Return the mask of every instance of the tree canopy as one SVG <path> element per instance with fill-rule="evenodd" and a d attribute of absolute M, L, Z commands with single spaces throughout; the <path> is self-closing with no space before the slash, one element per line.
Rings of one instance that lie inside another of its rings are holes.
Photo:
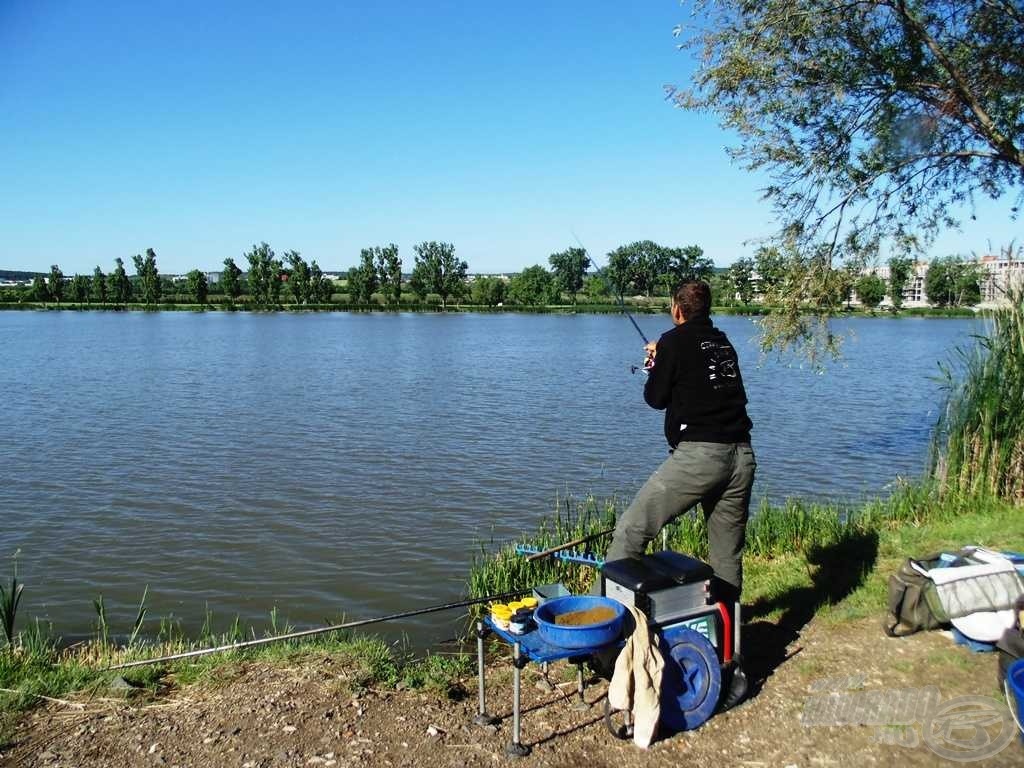
<path fill-rule="evenodd" d="M 91 298 L 90 292 L 91 282 L 89 277 L 81 274 L 75 274 L 71 282 L 71 294 L 74 300 L 79 303 L 83 303 Z"/>
<path fill-rule="evenodd" d="M 300 305 L 308 302 L 311 298 L 311 279 L 309 267 L 298 251 L 290 250 L 283 254 L 284 261 L 290 269 L 287 282 L 288 289 L 292 296 L 295 303 Z"/>
<path fill-rule="evenodd" d="M 475 279 L 470 286 L 471 299 L 473 303 L 488 306 L 496 306 L 504 302 L 506 291 L 506 284 L 502 278 L 483 276 Z"/>
<path fill-rule="evenodd" d="M 373 248 L 363 248 L 360 254 L 360 265 L 350 268 L 348 275 L 348 288 L 350 296 L 353 300 L 365 303 L 369 303 L 374 293 L 378 290 L 379 282 L 375 252 Z"/>
<path fill-rule="evenodd" d="M 582 247 L 577 247 L 549 255 L 549 261 L 559 290 L 570 294 L 572 303 L 576 305 L 576 295 L 583 288 L 585 275 L 591 264 L 590 258 Z"/>
<path fill-rule="evenodd" d="M 193 269 L 187 273 L 187 282 L 189 291 L 198 304 L 205 304 L 207 300 L 209 288 L 206 273 L 198 269 Z"/>
<path fill-rule="evenodd" d="M 897 309 L 901 309 L 903 302 L 903 292 L 911 277 L 914 266 L 914 261 L 906 257 L 894 256 L 889 261 L 889 290 L 893 305 Z"/>
<path fill-rule="evenodd" d="M 64 289 L 64 276 L 59 266 L 55 264 L 51 266 L 50 273 L 47 283 L 47 288 L 50 298 L 59 304 L 63 297 Z"/>
<path fill-rule="evenodd" d="M 558 286 L 554 275 L 541 265 L 534 265 L 523 270 L 511 278 L 507 290 L 508 299 L 519 305 L 528 306 L 543 306 L 554 302 L 558 296 Z"/>
<path fill-rule="evenodd" d="M 152 248 L 148 248 L 144 256 L 137 254 L 132 258 L 140 281 L 143 299 L 147 305 L 154 306 L 159 302 L 162 294 L 162 285 L 156 263 L 156 254 Z"/>
<path fill-rule="evenodd" d="M 254 302 L 260 307 L 277 306 L 279 302 L 281 283 L 280 277 L 283 265 L 275 256 L 273 249 L 265 241 L 255 246 L 245 256 L 249 263 L 248 280 L 249 292 Z"/>
<path fill-rule="evenodd" d="M 242 271 L 231 257 L 227 257 L 223 263 L 224 268 L 221 274 L 220 284 L 220 288 L 223 294 L 232 302 L 241 294 L 240 276 L 242 275 Z"/>
<path fill-rule="evenodd" d="M 119 257 L 115 261 L 115 269 L 108 278 L 108 290 L 109 298 L 118 303 L 122 304 L 126 304 L 132 296 L 132 286 L 125 269 L 123 260 Z"/>
<path fill-rule="evenodd" d="M 399 254 L 399 249 L 396 244 L 392 243 L 387 246 L 373 248 L 379 285 L 381 291 L 387 301 L 394 304 L 399 304 L 401 296 L 402 274 L 402 263 Z"/>
<path fill-rule="evenodd" d="M 106 302 L 107 298 L 107 279 L 101 268 L 97 265 L 94 270 L 91 286 L 92 299 L 100 303 Z"/>
<path fill-rule="evenodd" d="M 957 210 L 981 196 L 996 199 L 1009 196 L 1008 215 L 1015 215 L 1024 193 L 1024 8 L 1015 0 L 869 0 L 848 3 L 829 0 L 694 0 L 692 23 L 676 28 L 684 49 L 693 50 L 700 61 L 689 88 L 669 87 L 669 96 L 682 108 L 711 111 L 740 141 L 729 153 L 748 169 L 766 172 L 771 180 L 764 192 L 779 217 L 778 245 L 798 262 L 785 264 L 791 289 L 800 293 L 803 304 L 817 304 L 826 280 L 814 279 L 844 260 L 864 263 L 884 244 L 895 254 L 926 246 L 942 228 L 956 225 Z M 784 314 L 776 339 L 784 344 L 800 338 L 800 327 L 794 314 Z"/>
<path fill-rule="evenodd" d="M 883 301 L 886 291 L 886 285 L 885 280 L 873 273 L 863 275 L 855 282 L 855 289 L 862 304 L 870 309 L 874 309 Z"/>
<path fill-rule="evenodd" d="M 428 292 L 436 294 L 441 298 L 442 307 L 446 307 L 448 298 L 460 296 L 464 288 L 468 269 L 467 263 L 458 259 L 455 254 L 455 246 L 449 243 L 431 241 L 421 243 L 415 246 L 415 265 L 411 275 L 410 284 L 414 292 L 424 298 Z"/>
<path fill-rule="evenodd" d="M 729 276 L 736 293 L 738 294 L 741 302 L 748 305 L 753 299 L 754 295 L 754 287 L 753 276 L 755 265 L 753 259 L 747 257 L 743 257 L 736 260 L 729 269 Z"/>
<path fill-rule="evenodd" d="M 980 270 L 977 264 L 967 262 L 954 256 L 936 259 L 932 261 L 925 276 L 924 289 L 929 302 L 939 307 L 952 306 L 968 306 L 980 302 Z"/>

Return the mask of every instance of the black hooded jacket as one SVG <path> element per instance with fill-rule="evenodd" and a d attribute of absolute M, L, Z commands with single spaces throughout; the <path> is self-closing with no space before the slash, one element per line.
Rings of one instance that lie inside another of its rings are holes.
<path fill-rule="evenodd" d="M 665 435 L 672 449 L 681 441 L 728 443 L 749 442 L 752 423 L 746 412 L 747 400 L 735 350 L 724 333 L 715 327 L 709 317 L 694 317 L 668 331 L 659 338 L 654 365 L 645 384 L 644 394 L 646 403 L 657 410 L 666 409 Z"/>

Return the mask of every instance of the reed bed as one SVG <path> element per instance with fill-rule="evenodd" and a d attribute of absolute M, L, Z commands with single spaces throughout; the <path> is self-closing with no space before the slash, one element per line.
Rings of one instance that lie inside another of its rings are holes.
<path fill-rule="evenodd" d="M 991 494 L 1016 504 L 1024 504 L 1024 286 L 1011 293 L 1009 306 L 988 314 L 988 334 L 977 337 L 974 346 L 959 349 L 953 364 L 943 368 L 948 397 L 934 437 L 932 456 L 933 473 L 944 491 L 962 494 Z"/>

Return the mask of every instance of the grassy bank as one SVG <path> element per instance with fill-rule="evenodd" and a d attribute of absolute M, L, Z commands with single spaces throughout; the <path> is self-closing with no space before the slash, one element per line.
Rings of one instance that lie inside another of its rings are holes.
<path fill-rule="evenodd" d="M 312 663 L 327 656 L 339 661 L 344 671 L 342 687 L 354 693 L 366 688 L 405 688 L 447 691 L 471 671 L 471 657 L 461 653 L 439 652 L 416 656 L 404 645 L 390 643 L 375 635 L 342 631 L 178 661 L 122 670 L 110 670 L 112 665 L 227 644 L 257 637 L 254 630 L 245 631 L 236 623 L 228 632 L 214 634 L 208 631 L 189 641 L 171 625 L 162 622 L 160 634 L 153 643 L 112 642 L 105 626 L 98 627 L 94 639 L 64 649 L 39 621 L 17 634 L 14 643 L 0 649 L 0 746 L 6 741 L 20 712 L 45 700 L 60 700 L 72 694 L 79 703 L 95 697 L 149 698 L 203 680 L 217 680 L 248 664 L 289 665 Z M 276 611 L 271 616 L 272 634 L 289 632 L 293 628 L 276 626 Z"/>
<path fill-rule="evenodd" d="M 806 621 L 815 613 L 831 619 L 850 619 L 879 614 L 886 604 L 886 580 L 904 558 L 973 544 L 1024 552 L 1024 531 L 1020 524 L 1020 509 L 1010 502 L 994 496 L 943 492 L 937 483 L 927 482 L 901 486 L 892 496 L 854 506 L 835 506 L 792 501 L 780 507 L 764 506 L 749 520 L 745 558 L 744 604 L 750 607 L 750 616 L 776 618 L 798 606 Z M 532 533 L 493 551 L 482 551 L 473 562 L 469 581 L 471 593 L 475 596 L 560 581 L 574 591 L 585 591 L 595 574 L 594 568 L 548 559 L 532 564 L 514 553 L 517 545 L 543 548 L 604 530 L 614 518 L 614 503 L 589 500 L 563 503 Z M 666 547 L 706 559 L 708 534 L 700 512 L 682 516 L 651 544 L 652 551 Z M 592 550 L 602 554 L 608 541 L 597 541 Z"/>

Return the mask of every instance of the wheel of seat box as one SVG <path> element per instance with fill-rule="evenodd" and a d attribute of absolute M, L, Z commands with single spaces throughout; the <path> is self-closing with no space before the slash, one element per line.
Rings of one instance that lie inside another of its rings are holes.
<path fill-rule="evenodd" d="M 684 627 L 675 627 L 665 631 L 661 638 L 660 648 L 665 662 L 661 690 L 661 722 L 669 729 L 676 731 L 692 730 L 700 726 L 711 717 L 719 703 L 722 682 L 720 665 L 715 649 L 705 637 L 694 630 Z"/>

